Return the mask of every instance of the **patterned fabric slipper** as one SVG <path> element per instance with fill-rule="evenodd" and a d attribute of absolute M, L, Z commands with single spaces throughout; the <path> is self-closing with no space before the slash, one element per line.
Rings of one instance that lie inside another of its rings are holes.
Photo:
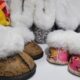
<path fill-rule="evenodd" d="M 71 73 L 80 77 L 80 55 L 75 55 L 77 56 L 72 56 L 69 61 L 68 68 L 69 72 L 71 72 Z"/>
<path fill-rule="evenodd" d="M 48 61 L 51 63 L 58 64 L 62 64 L 63 65 L 68 64 L 69 54 L 68 56 L 68 51 L 67 51 L 63 49 L 55 48 L 50 48 L 49 51 L 50 52 L 48 56 Z"/>

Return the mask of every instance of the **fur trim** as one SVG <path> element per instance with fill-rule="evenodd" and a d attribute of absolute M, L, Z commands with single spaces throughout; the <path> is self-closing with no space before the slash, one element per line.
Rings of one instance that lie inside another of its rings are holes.
<path fill-rule="evenodd" d="M 49 47 L 61 48 L 65 48 L 66 49 L 67 48 L 66 39 L 65 40 L 66 36 L 64 35 L 65 31 L 59 30 L 52 32 L 48 34 L 47 41 L 47 45 L 48 43 Z"/>
<path fill-rule="evenodd" d="M 79 46 L 80 38 L 80 33 L 77 33 L 73 31 L 63 31 L 60 30 L 52 32 L 48 35 L 47 42 L 49 46 L 49 47 L 62 48 L 63 48 L 69 51 L 70 54 L 80 54 L 80 44 Z"/>
<path fill-rule="evenodd" d="M 4 58 L 15 54 L 20 53 L 23 51 L 24 47 L 24 42 L 23 38 L 14 31 L 13 28 L 7 27 L 1 27 L 0 25 L 0 58 Z"/>
<path fill-rule="evenodd" d="M 63 29 L 71 29 L 71 30 L 75 30 L 78 26 L 79 25 L 79 19 L 78 16 L 79 14 L 78 13 L 80 13 L 80 12 L 76 11 L 79 10 L 80 6 L 79 4 L 78 7 L 77 6 L 75 3 L 77 3 L 77 1 L 74 0 L 58 0 L 56 1 L 56 21 L 59 27 L 63 28 Z M 78 4 L 80 3 L 80 0 L 78 0 Z M 78 8 L 78 9 L 77 8 Z"/>
<path fill-rule="evenodd" d="M 68 49 L 70 54 L 80 54 L 80 43 L 79 45 L 80 41 L 80 33 L 77 33 L 73 31 L 66 31 L 65 35 L 66 33 L 68 40 L 67 38 Z"/>
<path fill-rule="evenodd" d="M 32 26 L 33 22 L 33 17 L 34 13 L 35 3 L 36 0 L 25 0 L 24 2 L 23 11 L 22 15 L 21 22 L 29 28 Z"/>
<path fill-rule="evenodd" d="M 11 16 L 11 25 L 13 26 L 17 26 L 22 25 L 20 26 L 24 26 L 26 25 L 22 24 L 21 19 L 21 15 L 19 14 L 14 13 L 16 14 L 12 15 Z"/>
<path fill-rule="evenodd" d="M 22 36 L 24 40 L 25 43 L 28 42 L 32 41 L 32 39 L 33 41 L 35 37 L 34 36 L 33 32 L 31 31 L 26 27 L 19 25 L 21 26 L 14 27 L 14 31 L 18 32 L 16 33 Z"/>
<path fill-rule="evenodd" d="M 11 12 L 11 20 L 12 26 L 15 26 L 19 24 L 21 19 L 22 9 L 22 1 L 24 0 L 11 0 L 10 6 Z"/>
<path fill-rule="evenodd" d="M 42 29 L 47 30 L 53 27 L 55 20 L 55 1 L 53 0 L 37 0 L 36 2 L 36 6 L 34 18 L 34 22 L 37 27 Z"/>

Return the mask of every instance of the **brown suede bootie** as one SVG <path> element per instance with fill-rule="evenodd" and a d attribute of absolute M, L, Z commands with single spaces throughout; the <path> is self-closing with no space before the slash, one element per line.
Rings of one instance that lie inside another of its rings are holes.
<path fill-rule="evenodd" d="M 41 58 L 43 56 L 43 52 L 41 48 L 36 42 L 32 41 L 32 42 L 27 43 L 24 48 L 24 52 L 29 54 L 34 60 Z"/>
<path fill-rule="evenodd" d="M 27 54 L 23 52 L 23 53 L 15 55 L 16 56 L 5 58 L 7 59 L 1 59 L 0 62 L 0 80 L 26 80 L 32 76 L 35 72 L 36 70 L 36 66 L 32 58 Z"/>

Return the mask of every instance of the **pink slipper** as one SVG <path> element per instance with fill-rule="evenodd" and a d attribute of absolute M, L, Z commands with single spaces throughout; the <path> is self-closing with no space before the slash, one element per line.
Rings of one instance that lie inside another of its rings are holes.
<path fill-rule="evenodd" d="M 76 55 L 78 56 L 72 56 L 70 59 L 68 66 L 69 71 L 75 75 L 80 76 L 80 55 Z"/>
<path fill-rule="evenodd" d="M 51 63 L 60 64 L 64 64 L 62 65 L 68 64 L 68 62 L 69 56 L 68 51 L 65 50 L 61 48 L 62 49 L 56 48 L 51 48 L 49 49 L 50 51 L 50 55 L 48 57 L 48 61 Z"/>

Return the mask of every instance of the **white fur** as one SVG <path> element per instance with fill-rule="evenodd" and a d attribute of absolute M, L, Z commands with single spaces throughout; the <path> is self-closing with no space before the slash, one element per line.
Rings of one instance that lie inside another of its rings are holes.
<path fill-rule="evenodd" d="M 22 16 L 21 22 L 29 28 L 32 26 L 33 22 L 33 17 L 34 13 L 35 3 L 36 0 L 25 0 L 24 3 Z"/>
<path fill-rule="evenodd" d="M 80 0 L 68 0 L 69 4 L 70 2 L 71 8 L 72 10 L 73 8 L 75 15 L 76 16 L 79 18 L 79 25 L 80 23 Z"/>
<path fill-rule="evenodd" d="M 69 29 L 74 30 L 78 27 L 79 23 L 79 16 L 78 16 L 80 12 L 78 12 L 78 11 L 80 7 L 79 2 L 80 4 L 80 0 L 56 0 L 56 19 L 58 26 L 64 28 L 65 29 Z M 77 5 L 78 3 L 78 7 Z M 77 1 L 78 1 L 78 2 L 77 3 Z"/>
<path fill-rule="evenodd" d="M 14 28 L 7 27 L 9 28 L 1 27 L 0 25 L 0 58 L 4 58 L 9 56 L 13 56 L 11 55 L 23 52 L 24 46 L 24 41 L 22 37 L 16 33 L 17 32 L 12 29 Z"/>
<path fill-rule="evenodd" d="M 28 42 L 28 41 L 34 40 L 34 34 L 27 27 L 30 27 L 30 25 L 32 24 L 32 21 L 29 21 L 32 20 L 32 16 L 33 16 L 32 13 L 33 12 L 33 3 L 31 2 L 31 0 L 25 0 L 23 4 L 23 0 L 13 0 L 11 1 L 11 22 L 13 27 L 14 27 L 13 29 L 14 29 L 14 31 L 16 31 L 19 35 L 22 36 L 24 40 L 24 42 Z M 22 3 L 24 6 L 23 6 L 24 11 L 22 12 Z M 33 2 L 34 0 L 32 0 Z M 18 5 L 19 4 L 19 5 Z M 18 7 L 17 7 L 18 6 Z M 16 9 L 15 9 L 16 8 Z"/>
<path fill-rule="evenodd" d="M 34 14 L 34 22 L 35 24 L 38 28 L 41 28 L 41 29 L 47 30 L 53 27 L 55 21 L 55 3 L 54 0 L 38 0 L 36 1 L 36 9 L 35 9 L 35 14 Z M 43 10 L 43 9 L 45 9 Z M 45 10 L 45 11 L 44 11 Z"/>
<path fill-rule="evenodd" d="M 65 35 L 66 33 L 67 35 L 68 40 L 67 38 L 68 49 L 70 54 L 80 54 L 80 33 L 78 33 L 71 31 L 66 31 Z"/>
<path fill-rule="evenodd" d="M 57 30 L 59 31 L 55 31 L 49 34 L 47 40 L 47 44 L 48 42 L 49 47 L 62 48 L 63 48 L 69 51 L 70 54 L 80 54 L 80 33 L 77 33 L 73 31 L 65 31 Z"/>
<path fill-rule="evenodd" d="M 49 46 L 50 47 L 61 48 L 65 48 L 66 50 L 67 46 L 66 41 L 66 36 L 64 35 L 65 31 L 59 30 L 55 31 L 50 33 L 49 34 L 47 38 L 47 43 Z"/>
<path fill-rule="evenodd" d="M 11 22 L 13 26 L 15 26 L 19 24 L 21 19 L 22 9 L 22 1 L 24 0 L 11 0 L 10 4 L 11 16 Z"/>
<path fill-rule="evenodd" d="M 26 27 L 19 25 L 21 26 L 18 26 L 14 27 L 14 31 L 15 31 L 20 35 L 23 37 L 25 43 L 30 41 L 34 40 L 35 37 L 34 36 L 33 32 L 31 31 Z"/>

